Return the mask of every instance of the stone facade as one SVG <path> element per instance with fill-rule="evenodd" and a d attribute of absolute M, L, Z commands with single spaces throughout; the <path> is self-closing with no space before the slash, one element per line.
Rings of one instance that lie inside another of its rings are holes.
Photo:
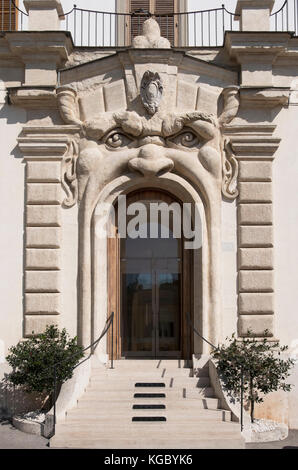
<path fill-rule="evenodd" d="M 0 127 L 3 134 L 1 184 L 5 204 L 1 206 L 3 225 L 1 279 L 2 312 L 0 317 L 1 375 L 7 370 L 4 359 L 9 347 L 21 339 L 42 331 L 49 323 L 64 326 L 86 346 L 101 332 L 108 314 L 108 260 L 107 241 L 97 237 L 94 225 L 99 216 L 98 207 L 101 202 L 114 202 L 118 196 L 143 188 L 165 189 L 184 202 L 198 203 L 201 208 L 203 243 L 201 261 L 195 261 L 194 279 L 202 273 L 202 296 L 194 295 L 194 323 L 202 327 L 203 335 L 216 344 L 235 331 L 244 338 L 249 328 L 260 338 L 267 329 L 270 338 L 290 345 L 290 354 L 296 353 L 298 324 L 295 310 L 298 302 L 296 285 L 298 281 L 296 238 L 298 234 L 297 201 L 295 173 L 297 169 L 295 122 L 297 118 L 297 56 L 298 39 L 289 33 L 270 33 L 266 24 L 274 2 L 238 1 L 238 11 L 241 15 L 241 32 L 226 33 L 225 45 L 209 55 L 204 51 L 174 49 L 159 33 L 158 25 L 151 19 L 145 23 L 143 36 L 135 38 L 132 48 L 106 52 L 75 49 L 68 33 L 56 30 L 61 9 L 60 1 L 28 0 L 29 26 L 39 32 L 5 33 L 0 37 Z M 279 418 L 297 428 L 298 416 L 294 402 L 298 392 L 293 392 L 288 400 L 269 399 L 259 413 Z M 209 346 L 194 341 L 194 354 L 209 354 Z M 48 10 L 52 27 L 38 27 L 38 22 Z M 107 355 L 107 344 L 103 340 L 96 353 L 102 361 Z M 278 405 L 275 415 L 271 408 Z"/>

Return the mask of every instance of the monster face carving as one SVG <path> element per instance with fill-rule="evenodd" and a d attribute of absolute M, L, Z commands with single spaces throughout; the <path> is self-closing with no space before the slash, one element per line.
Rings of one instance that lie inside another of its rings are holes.
<path fill-rule="evenodd" d="M 212 115 L 198 111 L 177 113 L 148 113 L 152 117 L 142 116 L 133 111 L 100 114 L 96 119 L 80 122 L 82 135 L 79 145 L 79 155 L 75 154 L 72 163 L 72 171 L 66 169 L 65 176 L 65 183 L 72 187 L 72 193 L 82 199 L 88 182 L 100 187 L 115 178 L 129 172 L 134 172 L 145 177 L 157 177 L 165 172 L 172 171 L 193 180 L 199 179 L 207 184 L 213 184 L 221 186 L 224 196 L 228 198 L 235 198 L 238 194 L 235 182 L 237 178 L 237 164 L 228 141 L 222 137 L 221 124 L 231 119 L 238 107 L 238 101 L 235 97 L 236 91 L 233 87 L 228 94 L 225 90 L 225 105 L 222 115 L 218 118 Z M 70 89 L 62 89 L 58 94 L 62 116 L 69 123 L 78 123 L 74 107 L 76 93 Z M 78 188 L 75 188 L 73 166 L 76 170 Z M 67 205 L 75 204 L 75 199 L 68 198 Z M 71 181 L 68 177 L 71 172 Z M 153 85 L 156 90 L 158 85 Z"/>

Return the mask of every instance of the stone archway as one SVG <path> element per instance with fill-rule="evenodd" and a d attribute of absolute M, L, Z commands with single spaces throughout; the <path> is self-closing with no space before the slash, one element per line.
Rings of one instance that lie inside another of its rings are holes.
<path fill-rule="evenodd" d="M 216 342 L 220 335 L 220 302 L 218 302 L 219 282 L 220 277 L 219 272 L 220 266 L 219 262 L 220 244 L 220 230 L 214 230 L 216 244 L 213 239 L 213 249 L 211 249 L 208 225 L 211 219 L 206 213 L 206 206 L 199 189 L 194 187 L 184 179 L 172 173 L 168 173 L 158 178 L 148 178 L 145 182 L 143 177 L 127 176 L 119 177 L 106 186 L 100 194 L 96 208 L 93 215 L 92 226 L 92 276 L 93 280 L 91 296 L 93 300 L 92 311 L 92 337 L 97 338 L 103 328 L 108 315 L 109 303 L 108 294 L 109 290 L 108 279 L 108 237 L 98 237 L 96 229 L 97 224 L 103 217 L 99 206 L 103 203 L 114 204 L 119 195 L 127 194 L 145 186 L 158 189 L 162 188 L 185 203 L 196 204 L 200 215 L 203 245 L 201 250 L 195 250 L 192 270 L 193 282 L 198 288 L 193 290 L 193 315 L 194 325 L 210 340 Z M 193 337 L 193 353 L 201 354 L 210 352 L 206 343 L 202 344 L 198 337 Z M 107 340 L 105 339 L 97 348 L 96 353 L 102 360 L 106 360 Z"/>

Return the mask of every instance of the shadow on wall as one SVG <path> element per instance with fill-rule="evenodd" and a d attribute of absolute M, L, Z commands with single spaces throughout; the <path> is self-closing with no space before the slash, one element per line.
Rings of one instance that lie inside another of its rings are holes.
<path fill-rule="evenodd" d="M 46 398 L 46 395 L 42 396 L 39 394 L 29 394 L 25 392 L 20 388 L 14 387 L 7 379 L 7 373 L 4 377 L 0 382 L 0 420 L 10 418 L 17 415 L 26 413 L 32 411 L 40 410 L 42 407 Z"/>

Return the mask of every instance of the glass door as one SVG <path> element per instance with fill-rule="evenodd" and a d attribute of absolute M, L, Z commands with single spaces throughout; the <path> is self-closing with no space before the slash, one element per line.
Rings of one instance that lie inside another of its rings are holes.
<path fill-rule="evenodd" d="M 182 282 L 181 251 L 181 239 L 174 238 L 172 229 L 173 223 L 171 217 L 167 222 L 158 220 L 150 221 L 150 202 L 159 203 L 163 202 L 161 194 L 153 191 L 147 191 L 147 198 L 142 199 L 142 193 L 137 200 L 146 206 L 148 217 L 142 225 L 143 231 L 148 236 L 133 238 L 127 234 L 127 238 L 122 238 L 120 244 L 120 265 L 121 319 L 122 355 L 126 357 L 130 356 L 151 357 L 181 357 L 181 322 L 182 302 L 181 288 Z M 166 226 L 167 230 L 167 238 L 161 235 Z M 156 233 L 154 237 L 150 237 L 152 233 Z"/>

